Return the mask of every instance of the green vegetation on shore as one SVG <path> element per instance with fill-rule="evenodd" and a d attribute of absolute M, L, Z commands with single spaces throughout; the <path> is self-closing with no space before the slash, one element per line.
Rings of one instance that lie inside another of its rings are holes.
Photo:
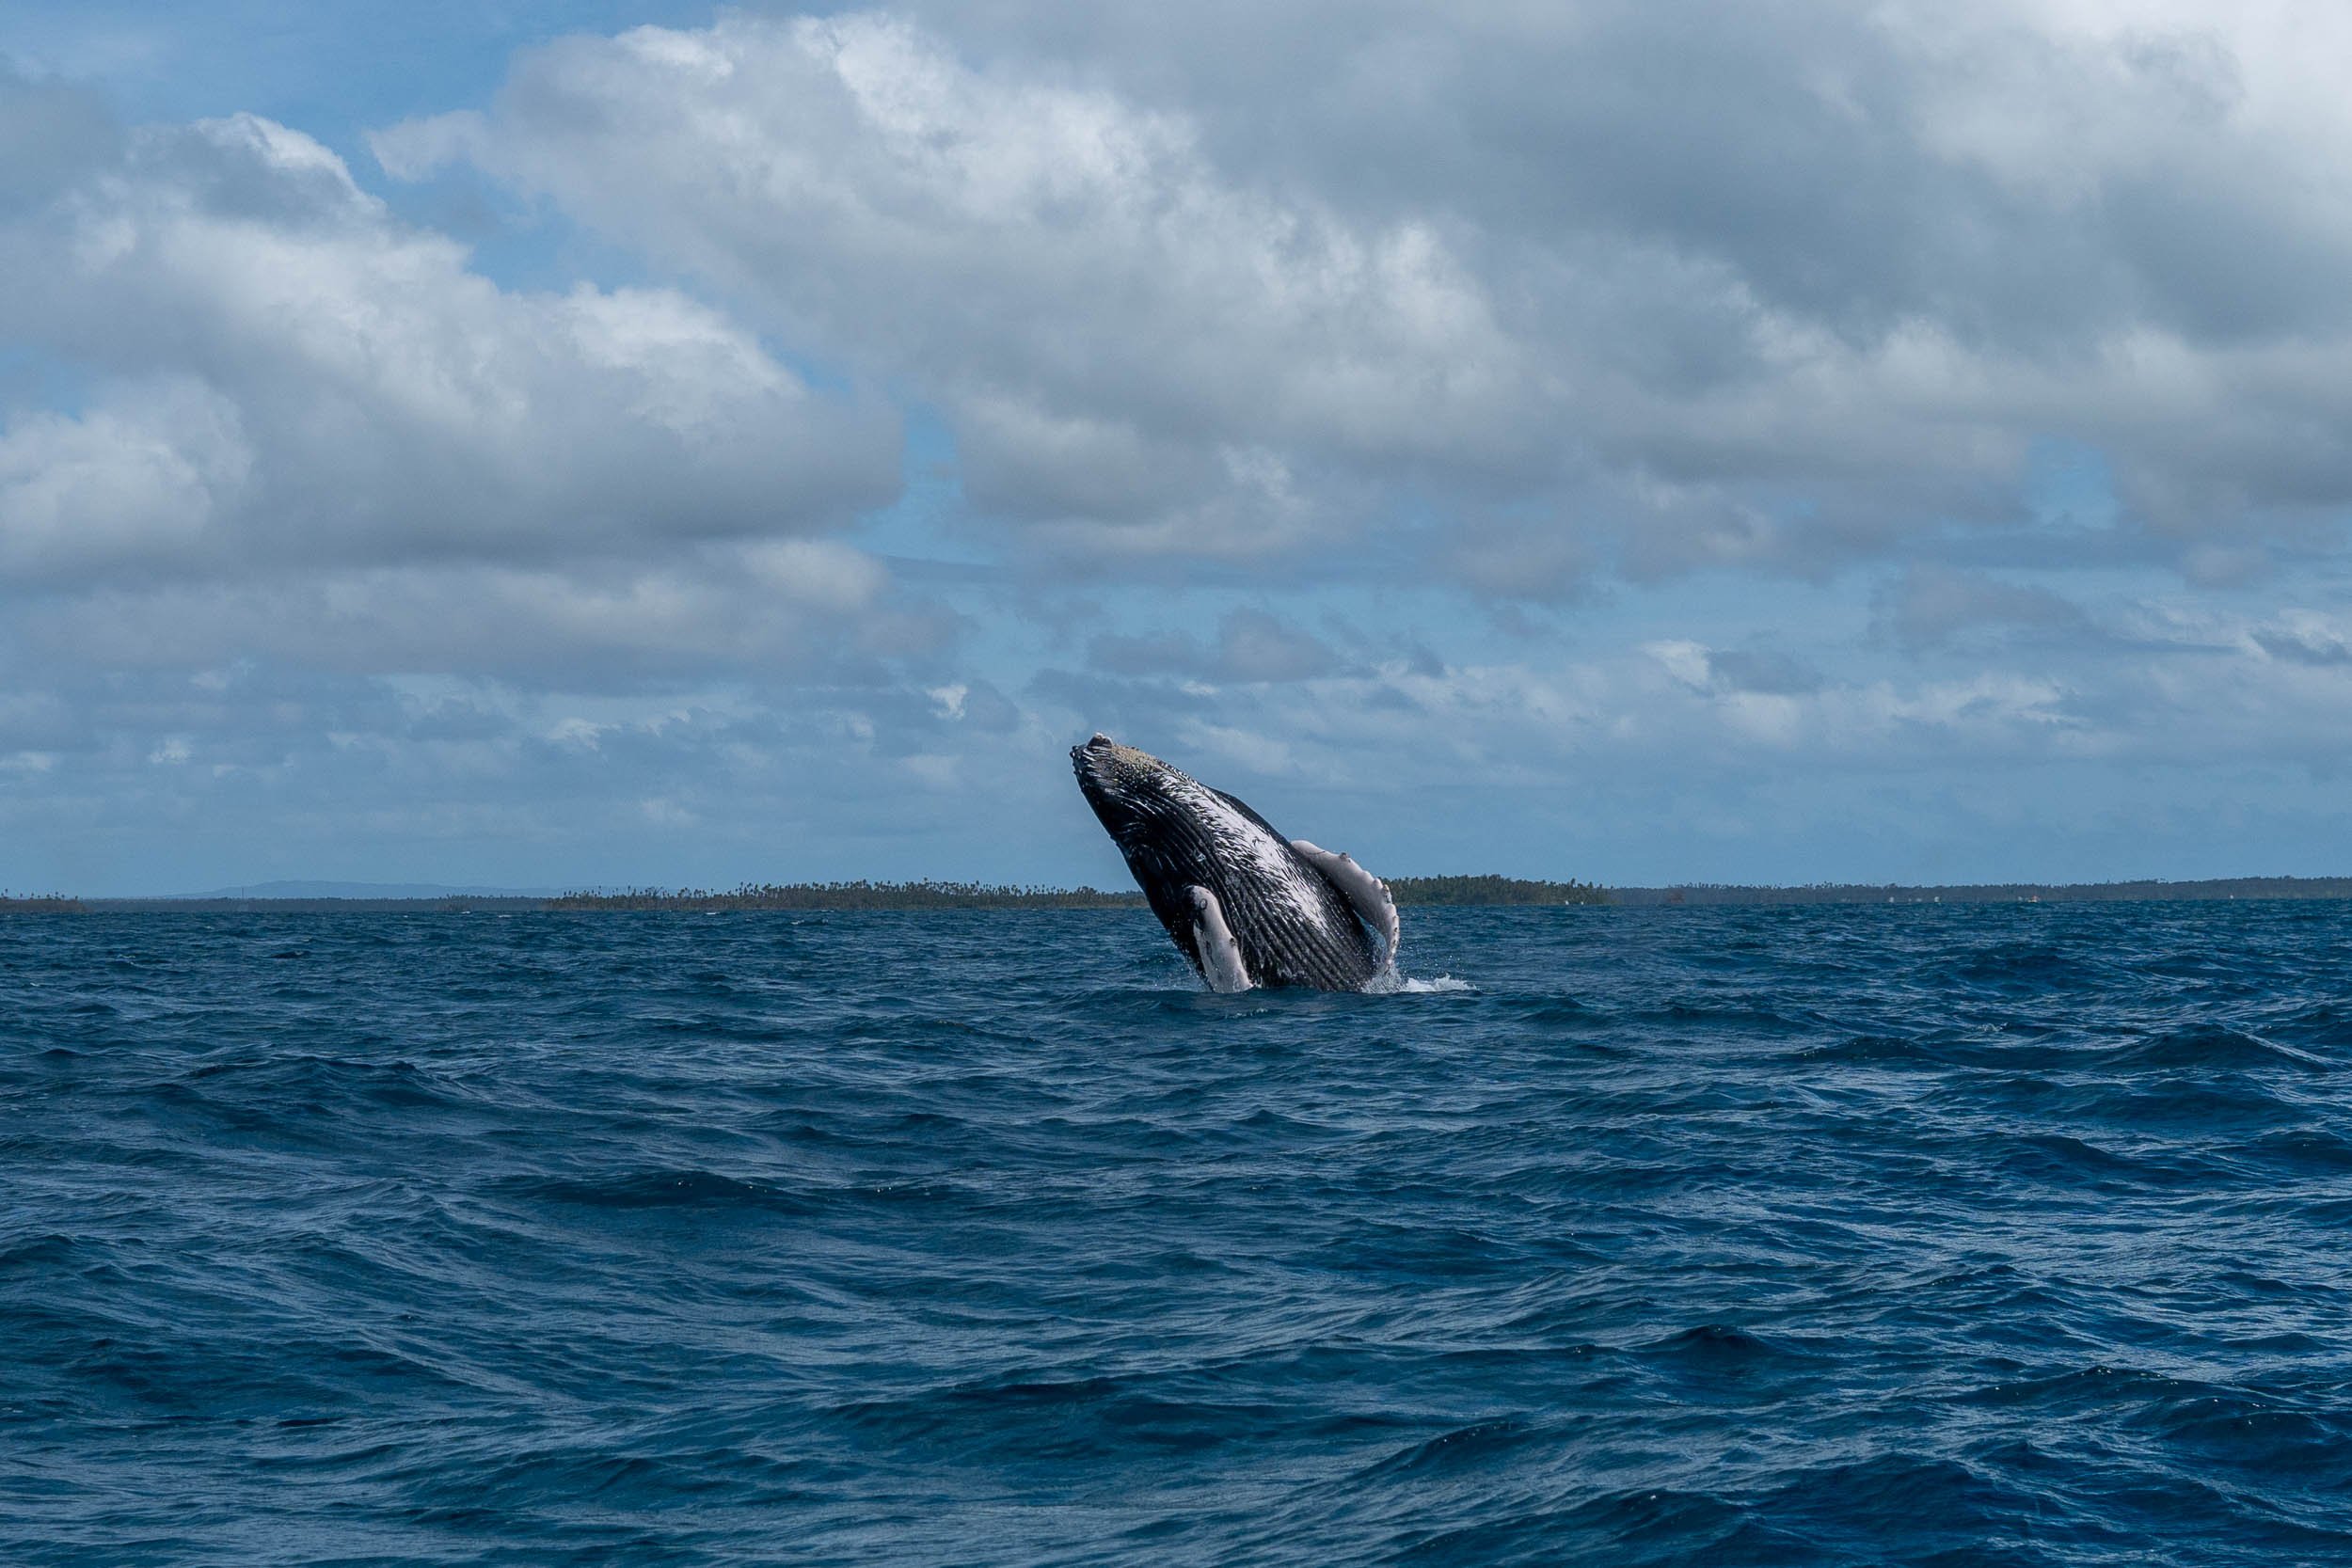
<path fill-rule="evenodd" d="M 618 892 L 575 892 L 553 897 L 458 894 L 437 897 L 310 897 L 79 898 L 58 894 L 0 895 L 0 913 L 259 913 L 809 911 L 1004 909 L 1137 909 L 1146 903 L 1141 892 L 943 881 L 887 882 L 858 880 L 818 883 L 743 883 L 731 890 L 635 888 Z M 1978 884 L 1968 885 L 1831 884 L 1788 887 L 1715 884 L 1608 888 L 1589 883 L 1486 876 L 1396 877 L 1386 879 L 1398 905 L 1406 907 L 1612 905 L 1629 908 L 1728 906 L 2352 899 L 2352 878 L 2269 877 L 2176 882 L 2147 880 L 2080 884 Z"/>
<path fill-rule="evenodd" d="M 617 893 L 574 892 L 545 901 L 546 909 L 622 911 L 644 910 L 796 910 L 1081 909 L 1139 907 L 1145 902 L 1140 892 L 1105 892 L 1088 887 L 1071 889 L 964 882 L 878 882 L 861 880 L 820 883 L 744 883 L 731 890 L 635 888 Z"/>
<path fill-rule="evenodd" d="M 1140 891 L 1028 887 L 962 882 L 878 882 L 859 881 L 813 884 L 744 884 L 729 891 L 643 888 L 615 893 L 573 893 L 547 901 L 547 908 L 567 910 L 848 910 L 869 909 L 1085 909 L 1141 907 L 1145 901 Z M 1606 902 L 1606 893 L 1591 884 L 1525 880 L 1484 874 L 1480 876 L 1390 879 L 1388 884 L 1399 906 L 1545 905 Z"/>
<path fill-rule="evenodd" d="M 1608 902 L 1629 907 L 1766 905 L 2204 901 L 2352 898 L 2352 879 L 2281 876 L 2179 881 L 2146 879 L 2098 883 L 1917 885 L 1822 883 L 1798 887 L 1692 884 L 1662 887 L 1620 887 L 1608 890 Z"/>
<path fill-rule="evenodd" d="M 1597 905 L 1611 902 L 1606 889 L 1571 879 L 1565 882 L 1514 879 L 1495 874 L 1440 877 L 1399 877 L 1385 879 L 1394 900 L 1400 906 L 1456 906 Z"/>
<path fill-rule="evenodd" d="M 0 914 L 20 913 L 81 912 L 85 908 L 82 901 L 60 894 L 17 895 L 0 891 Z"/>

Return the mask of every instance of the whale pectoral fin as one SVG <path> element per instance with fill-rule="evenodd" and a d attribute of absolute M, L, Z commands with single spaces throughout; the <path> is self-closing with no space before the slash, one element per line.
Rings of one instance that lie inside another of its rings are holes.
<path fill-rule="evenodd" d="M 1394 965 L 1400 940 L 1400 924 L 1392 896 L 1383 881 L 1360 866 L 1349 854 L 1330 852 L 1302 839 L 1291 841 L 1290 847 L 1325 876 L 1341 892 L 1364 924 L 1378 935 L 1384 945 L 1383 964 Z"/>
<path fill-rule="evenodd" d="M 1194 883 L 1188 890 L 1196 913 L 1194 935 L 1201 971 L 1212 990 L 1221 993 L 1241 992 L 1254 988 L 1239 946 L 1216 894 L 1208 888 Z"/>

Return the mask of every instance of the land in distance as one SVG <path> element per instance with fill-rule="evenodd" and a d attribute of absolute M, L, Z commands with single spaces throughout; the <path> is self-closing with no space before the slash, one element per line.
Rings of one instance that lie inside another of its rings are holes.
<path fill-rule="evenodd" d="M 1140 892 L 931 881 L 849 882 L 746 884 L 725 891 L 649 888 L 573 893 L 551 896 L 453 893 L 435 896 L 217 896 L 154 898 L 77 898 L 59 894 L 0 896 L 0 912 L 280 912 L 632 911 L 1026 909 L 1129 909 L 1144 903 Z M 1977 903 L 2352 898 L 2352 878 L 2266 877 L 2184 881 L 2145 880 L 2067 884 L 1821 884 L 1789 887 L 1717 884 L 1607 888 L 1572 879 L 1564 882 L 1483 875 L 1387 879 L 1399 906 L 1611 905 L 1628 907 Z"/>

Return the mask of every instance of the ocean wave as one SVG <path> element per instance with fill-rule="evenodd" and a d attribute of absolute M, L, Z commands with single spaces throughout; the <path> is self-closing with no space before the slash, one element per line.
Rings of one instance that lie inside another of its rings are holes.
<path fill-rule="evenodd" d="M 2352 1152 L 2352 1020 L 2342 992 L 2352 911 L 2233 905 L 1904 911 L 1414 911 L 1408 997 L 1202 992 L 1148 914 L 749 921 L 359 916 L 78 917 L 12 927 L 0 956 L 1 1420 L 0 1559 L 20 1561 L 856 1561 L 2258 1564 L 2352 1557 L 2341 1510 L 2352 1385 L 2339 1278 Z"/>

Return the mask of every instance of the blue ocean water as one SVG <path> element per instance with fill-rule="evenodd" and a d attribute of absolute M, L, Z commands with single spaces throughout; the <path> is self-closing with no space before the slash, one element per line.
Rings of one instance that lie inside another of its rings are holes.
<path fill-rule="evenodd" d="M 0 1553 L 9 1564 L 2265 1563 L 2352 1560 L 2352 913 L 2335 904 L 1406 911 L 1406 970 L 1456 984 L 1391 995 L 1204 994 L 1143 913 L 77 916 L 0 922 Z"/>

